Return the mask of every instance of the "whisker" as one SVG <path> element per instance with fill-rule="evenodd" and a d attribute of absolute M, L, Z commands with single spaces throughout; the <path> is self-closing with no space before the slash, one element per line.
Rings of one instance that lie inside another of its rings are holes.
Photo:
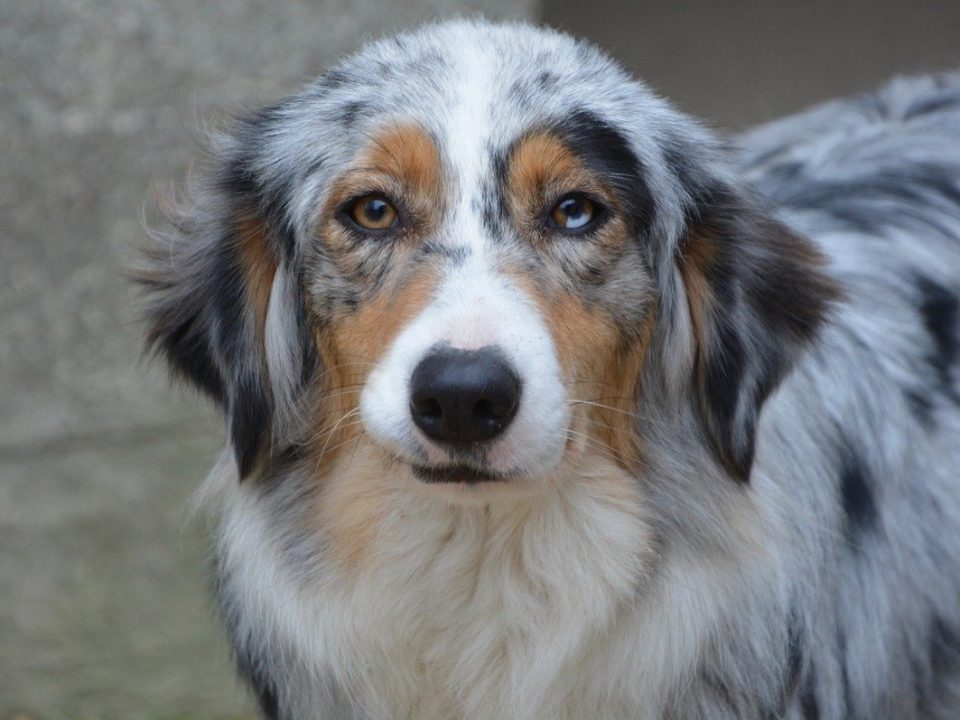
<path fill-rule="evenodd" d="M 345 425 L 341 424 L 350 414 L 355 415 L 352 411 L 351 413 L 342 417 L 335 423 L 326 426 L 312 435 L 306 442 L 311 444 L 317 442 L 325 437 L 329 439 L 336 431 L 342 427 L 344 429 L 363 422 L 362 419 L 355 419 Z"/>
<path fill-rule="evenodd" d="M 643 417 L 641 414 L 624 410 L 610 405 L 598 402 L 585 400 L 573 400 L 568 403 L 574 405 L 586 405 L 603 409 L 615 412 L 632 417 L 639 418 Z"/>
<path fill-rule="evenodd" d="M 321 460 L 324 455 L 334 452 L 338 449 L 358 440 L 366 434 L 363 430 L 357 438 L 351 438 L 324 449 L 320 456 Z M 343 427 L 351 427 L 359 424 L 355 422 L 349 424 Z M 356 448 L 353 453 L 356 454 Z"/>
<path fill-rule="evenodd" d="M 338 420 L 336 422 L 330 430 L 326 432 L 327 438 L 323 449 L 321 450 L 320 454 L 321 458 L 326 451 L 326 447 L 329 443 L 333 435 L 344 422 L 359 415 L 359 408 L 356 408 L 346 413 Z M 311 440 L 314 441 L 318 440 L 325 433 L 321 431 Z M 360 419 L 354 422 L 361 422 Z"/>

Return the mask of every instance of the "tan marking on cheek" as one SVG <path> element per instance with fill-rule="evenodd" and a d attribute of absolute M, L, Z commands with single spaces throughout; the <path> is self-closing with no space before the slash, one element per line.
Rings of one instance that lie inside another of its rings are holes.
<path fill-rule="evenodd" d="M 637 428 L 637 409 L 641 377 L 652 333 L 655 314 L 650 307 L 645 309 L 645 318 L 640 332 L 627 339 L 617 326 L 615 320 L 601 307 L 587 305 L 570 293 L 560 290 L 546 294 L 525 277 L 514 277 L 522 288 L 533 297 L 547 324 L 567 383 L 567 394 L 574 403 L 574 418 L 582 427 L 571 429 L 588 434 L 591 449 L 606 448 L 620 467 L 633 470 L 641 458 L 641 448 Z"/>
<path fill-rule="evenodd" d="M 257 321 L 258 337 L 262 344 L 266 316 L 276 267 L 276 262 L 269 247 L 266 229 L 258 218 L 240 220 L 236 227 L 236 238 L 238 255 L 244 274 L 247 297 L 253 309 Z"/>
<path fill-rule="evenodd" d="M 383 290 L 360 307 L 356 313 L 336 321 L 328 328 L 318 334 L 317 342 L 324 370 L 323 401 L 318 409 L 318 430 L 311 449 L 318 467 L 328 467 L 337 453 L 351 451 L 350 444 L 361 432 L 359 412 L 359 395 L 373 365 L 381 360 L 402 329 L 427 306 L 436 290 L 437 280 L 433 269 L 425 269 L 404 280 L 399 288 Z"/>
<path fill-rule="evenodd" d="M 605 430 L 604 440 L 611 449 L 622 466 L 635 470 L 642 457 L 642 448 L 638 431 L 638 416 L 642 376 L 653 332 L 655 311 L 648 307 L 639 335 L 629 341 L 621 340 L 617 349 L 607 360 L 599 385 L 613 392 L 607 408 L 595 408 L 599 423 Z"/>
<path fill-rule="evenodd" d="M 386 491 L 383 476 L 384 468 L 390 459 L 364 438 L 359 411 L 359 397 L 370 370 L 386 353 L 402 329 L 426 307 L 435 291 L 438 280 L 431 269 L 409 276 L 398 289 L 385 289 L 351 316 L 339 321 L 315 335 L 324 369 L 320 402 L 314 408 L 316 430 L 308 445 L 310 461 L 317 470 L 317 479 L 322 488 L 317 509 L 319 525 L 329 533 L 333 550 L 338 560 L 351 567 L 362 566 L 370 555 L 383 513 L 383 498 Z"/>

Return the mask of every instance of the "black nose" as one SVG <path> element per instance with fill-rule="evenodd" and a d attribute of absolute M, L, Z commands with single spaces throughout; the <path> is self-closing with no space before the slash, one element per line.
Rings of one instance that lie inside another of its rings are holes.
<path fill-rule="evenodd" d="M 418 364 L 412 375 L 410 408 L 414 422 L 429 438 L 442 443 L 464 445 L 490 440 L 504 431 L 516 415 L 521 392 L 520 380 L 500 354 L 493 348 L 483 348 L 476 350 L 461 350 L 446 347 L 435 349 Z"/>

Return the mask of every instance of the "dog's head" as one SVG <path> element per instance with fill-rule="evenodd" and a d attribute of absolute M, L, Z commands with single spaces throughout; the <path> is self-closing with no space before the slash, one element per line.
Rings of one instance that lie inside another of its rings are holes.
<path fill-rule="evenodd" d="M 297 95 L 237 122 L 213 138 L 210 164 L 190 180 L 183 197 L 167 206 L 175 231 L 160 239 L 142 278 L 154 292 L 148 337 L 176 369 L 223 404 L 241 477 L 263 473 L 280 457 L 307 453 L 321 474 L 358 452 L 377 453 L 385 473 L 459 497 L 544 485 L 564 469 L 596 453 L 634 472 L 643 466 L 645 423 L 668 423 L 671 415 L 696 415 L 702 440 L 733 478 L 748 478 L 760 407 L 817 329 L 833 291 L 814 248 L 758 206 L 730 170 L 716 141 L 591 47 L 554 32 L 457 21 L 371 44 Z"/>

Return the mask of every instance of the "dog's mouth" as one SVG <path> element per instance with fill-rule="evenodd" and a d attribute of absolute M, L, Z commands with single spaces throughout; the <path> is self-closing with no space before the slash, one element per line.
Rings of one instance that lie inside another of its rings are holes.
<path fill-rule="evenodd" d="M 510 479 L 516 474 L 486 471 L 462 464 L 455 464 L 430 467 L 414 464 L 412 468 L 414 476 L 422 482 L 430 484 L 453 483 L 471 485 L 492 482 L 502 482 Z"/>

